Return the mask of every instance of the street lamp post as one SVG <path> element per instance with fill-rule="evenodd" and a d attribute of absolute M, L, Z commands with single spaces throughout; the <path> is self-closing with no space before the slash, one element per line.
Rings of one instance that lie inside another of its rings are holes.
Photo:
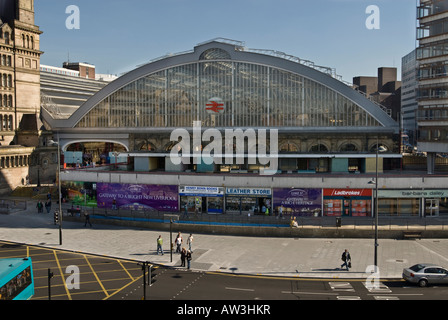
<path fill-rule="evenodd" d="M 59 136 L 59 132 L 58 135 L 58 141 L 57 143 L 52 140 L 49 140 L 49 142 L 52 146 L 57 145 L 57 164 L 58 168 L 57 169 L 58 191 L 58 196 L 59 210 L 58 214 L 56 215 L 57 211 L 55 209 L 55 220 L 57 215 L 57 221 L 59 225 L 59 245 L 62 245 L 62 215 L 63 217 L 62 210 L 62 203 L 61 182 L 61 163 L 60 159 L 61 155 L 60 143 Z"/>
<path fill-rule="evenodd" d="M 378 219 L 379 217 L 378 206 L 378 163 L 379 149 L 378 136 L 377 136 L 376 157 L 376 170 L 375 191 L 375 233 L 374 254 L 374 258 L 375 272 L 379 271 L 378 270 L 378 245 L 379 247 L 378 240 L 378 224 L 379 220 Z"/>
<path fill-rule="evenodd" d="M 378 270 L 378 233 L 379 216 L 378 195 L 378 177 L 379 179 L 378 170 L 379 148 L 379 140 L 377 135 L 376 154 L 376 167 L 375 165 L 376 171 L 375 169 L 376 174 L 375 181 L 369 181 L 369 184 L 375 184 L 375 214 L 374 223 L 375 227 L 374 236 L 374 260 L 375 272 L 379 271 Z"/>
<path fill-rule="evenodd" d="M 57 142 L 58 148 L 58 193 L 59 213 L 59 244 L 62 245 L 62 218 L 63 214 L 62 211 L 62 207 L 61 184 L 61 172 L 60 165 L 61 167 L 60 156 L 61 156 L 60 151 L 60 146 L 59 133 L 58 136 L 58 144 Z"/>
<path fill-rule="evenodd" d="M 172 228 L 173 220 L 174 219 L 170 218 L 170 262 L 174 261 L 173 260 L 172 258 L 173 250 L 172 233 Z"/>

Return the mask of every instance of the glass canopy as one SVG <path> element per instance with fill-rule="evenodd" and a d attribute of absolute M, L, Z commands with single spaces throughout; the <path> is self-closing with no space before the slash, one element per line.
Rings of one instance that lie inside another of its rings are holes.
<path fill-rule="evenodd" d="M 381 126 L 377 120 L 362 108 L 337 92 L 321 84 L 295 73 L 265 65 L 230 60 L 222 51 L 205 51 L 198 62 L 171 67 L 149 74 L 130 83 L 108 96 L 90 110 L 77 124 L 77 128 L 158 128 L 191 127 L 194 121 L 201 121 L 203 127 L 236 127 L 240 128 L 253 127 L 373 127 Z M 224 105 L 224 112 L 208 113 L 206 107 L 211 99 L 220 99 Z"/>

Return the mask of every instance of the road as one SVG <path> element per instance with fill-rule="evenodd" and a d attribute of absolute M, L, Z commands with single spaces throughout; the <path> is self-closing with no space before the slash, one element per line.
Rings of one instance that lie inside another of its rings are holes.
<path fill-rule="evenodd" d="M 129 301 L 142 300 L 144 296 L 151 301 L 191 302 L 196 304 L 206 301 L 216 301 L 237 303 L 241 301 L 268 301 L 328 300 L 448 300 L 448 286 L 433 286 L 426 288 L 420 288 L 400 280 L 378 282 L 376 287 L 369 286 L 365 280 L 357 279 L 311 279 L 287 277 L 276 277 L 213 272 L 191 271 L 184 268 L 156 267 L 155 274 L 155 283 L 151 286 L 144 286 L 142 266 L 136 261 L 89 255 L 78 252 L 71 252 L 5 242 L 0 242 L 0 258 L 24 257 L 28 255 L 32 259 L 35 284 L 35 294 L 32 300 L 90 300 Z M 54 273 L 49 285 L 48 270 Z"/>
<path fill-rule="evenodd" d="M 250 300 L 278 300 L 282 301 L 289 300 L 444 300 L 448 299 L 448 286 L 434 286 L 426 288 L 420 288 L 400 280 L 388 281 L 380 281 L 377 287 L 369 286 L 365 280 L 312 279 L 279 278 L 271 277 L 227 274 L 223 273 L 194 272 L 164 268 L 158 268 L 156 272 L 156 282 L 148 288 L 147 295 L 148 300 L 200 301 L 211 300 L 236 301 L 241 300 L 245 301 Z M 139 298 L 143 289 L 141 284 L 135 283 L 113 297 L 115 299 Z"/>

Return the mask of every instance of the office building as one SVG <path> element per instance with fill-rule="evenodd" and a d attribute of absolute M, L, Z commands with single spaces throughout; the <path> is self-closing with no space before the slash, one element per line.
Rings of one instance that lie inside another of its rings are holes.
<path fill-rule="evenodd" d="M 417 31 L 418 49 L 417 47 L 418 75 L 419 78 L 417 100 L 418 98 L 418 127 L 419 131 L 418 144 L 418 149 L 427 153 L 427 172 L 433 175 L 435 167 L 435 160 L 437 155 L 448 153 L 448 44 L 448 0 L 420 0 L 417 9 Z"/>

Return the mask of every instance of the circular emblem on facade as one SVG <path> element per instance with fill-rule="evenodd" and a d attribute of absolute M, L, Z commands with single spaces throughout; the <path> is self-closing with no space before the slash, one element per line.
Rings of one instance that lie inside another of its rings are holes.
<path fill-rule="evenodd" d="M 225 104 L 224 102 L 220 97 L 210 98 L 206 105 L 206 109 L 207 113 L 212 114 L 220 114 L 224 112 L 225 110 Z"/>

